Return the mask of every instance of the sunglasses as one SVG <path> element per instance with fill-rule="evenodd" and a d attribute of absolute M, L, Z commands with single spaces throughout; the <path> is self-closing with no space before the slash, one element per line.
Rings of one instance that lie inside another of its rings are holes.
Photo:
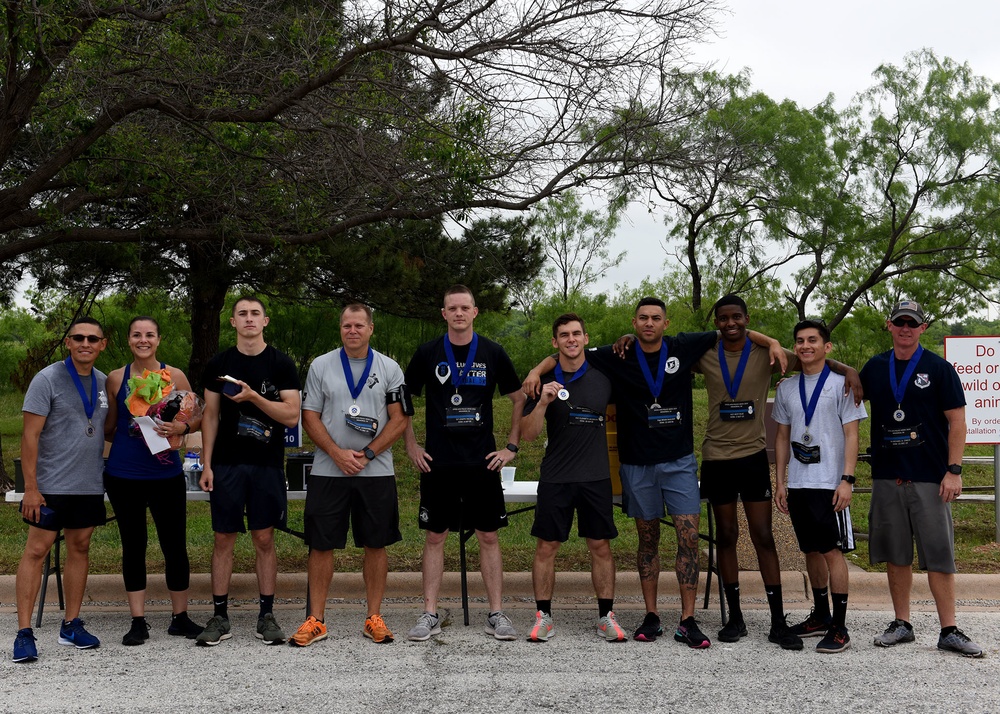
<path fill-rule="evenodd" d="M 902 317 L 891 321 L 892 324 L 898 328 L 907 327 L 914 329 L 918 328 L 922 324 L 911 318 L 906 318 Z"/>
<path fill-rule="evenodd" d="M 95 344 L 103 340 L 105 338 L 94 335 L 90 335 L 74 334 L 67 337 L 77 343 L 81 343 L 85 341 L 91 344 Z"/>

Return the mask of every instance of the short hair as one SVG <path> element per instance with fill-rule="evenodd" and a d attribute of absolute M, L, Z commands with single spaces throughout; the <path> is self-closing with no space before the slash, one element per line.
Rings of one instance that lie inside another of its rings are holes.
<path fill-rule="evenodd" d="M 831 337 L 830 332 L 825 323 L 821 320 L 807 319 L 796 324 L 793 330 L 793 339 L 797 339 L 798 333 L 803 330 L 808 329 L 817 329 L 825 344 L 831 342 Z"/>
<path fill-rule="evenodd" d="M 251 302 L 259 304 L 262 312 L 266 317 L 267 313 L 266 306 L 260 298 L 254 295 L 242 295 L 233 303 L 232 314 L 235 317 L 237 305 L 241 302 Z"/>
<path fill-rule="evenodd" d="M 156 329 L 157 336 L 160 334 L 160 327 L 156 319 L 150 316 L 134 316 L 130 322 L 128 327 L 128 331 L 131 332 L 134 324 L 141 321 L 148 321 L 152 323 Z"/>
<path fill-rule="evenodd" d="M 356 303 L 358 302 L 345 305 L 341 311 L 339 321 L 342 323 L 344 315 L 348 312 L 365 312 L 367 320 L 369 324 L 373 324 L 373 311 L 369 306 L 362 303 Z"/>
<path fill-rule="evenodd" d="M 552 329 L 553 338 L 557 337 L 558 328 L 563 325 L 573 322 L 579 322 L 584 333 L 586 333 L 586 327 L 584 319 L 575 313 L 564 313 L 555 319 Z"/>
<path fill-rule="evenodd" d="M 635 310 L 636 314 L 643 306 L 656 306 L 663 310 L 664 314 L 666 314 L 666 305 L 661 299 L 654 297 L 647 296 L 642 298 L 637 304 Z"/>
<path fill-rule="evenodd" d="M 73 320 L 69 326 L 70 331 L 75 325 L 84 324 L 95 325 L 101 332 L 103 337 L 104 331 L 103 325 L 95 318 L 88 316 L 81 316 Z"/>
<path fill-rule="evenodd" d="M 748 308 L 746 303 L 742 298 L 735 294 L 730 293 L 718 299 L 712 308 L 714 316 L 718 319 L 718 312 L 722 307 L 729 306 L 735 306 L 740 307 L 744 315 L 748 315 Z"/>
<path fill-rule="evenodd" d="M 455 284 L 446 290 L 443 297 L 445 300 L 449 295 L 463 294 L 467 294 L 472 300 L 474 307 L 475 305 L 475 298 L 470 288 L 461 284 Z"/>

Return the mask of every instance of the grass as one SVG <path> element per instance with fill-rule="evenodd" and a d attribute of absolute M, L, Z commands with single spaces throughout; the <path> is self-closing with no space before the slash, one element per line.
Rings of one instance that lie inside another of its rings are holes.
<path fill-rule="evenodd" d="M 1000 572 L 1000 548 L 995 541 L 993 506 L 986 504 L 954 504 L 956 555 L 960 573 Z M 406 456 L 401 440 L 393 451 L 398 480 L 402 541 L 388 548 L 391 571 L 419 571 L 424 537 L 417 525 L 419 475 Z M 500 537 L 506 571 L 530 571 L 536 541 L 530 535 L 531 513 L 514 515 Z M 213 539 L 207 502 L 188 502 L 188 539 L 192 573 L 209 573 Z M 0 531 L 6 535 L 0 542 L 0 573 L 14 573 L 24 547 L 26 532 L 15 505 L 0 506 Z M 21 395 L 7 393 L 0 395 L 0 435 L 7 474 L 13 475 L 12 459 L 19 455 Z M 91 549 L 91 573 L 120 573 L 120 542 L 116 523 L 96 530 Z M 616 510 L 615 518 L 620 535 L 612 543 L 615 559 L 620 569 L 634 570 L 637 539 L 632 521 Z M 296 537 L 278 532 L 276 540 L 282 572 L 300 572 L 306 569 L 307 547 Z M 523 445 L 515 461 L 518 480 L 537 480 L 545 440 L 541 439 Z M 560 550 L 556 567 L 563 571 L 589 571 L 589 556 L 584 542 L 574 536 Z M 249 537 L 238 539 L 234 565 L 234 572 L 254 572 L 254 556 Z M 966 486 L 993 485 L 992 465 L 967 465 L 962 480 Z M 694 390 L 695 444 L 702 443 L 707 410 L 707 396 L 704 390 Z M 360 571 L 362 550 L 351 547 L 336 554 L 336 571 Z M 856 530 L 867 532 L 868 494 L 856 494 L 852 510 Z M 163 559 L 150 523 L 148 562 L 150 572 L 163 572 Z M 301 531 L 304 502 L 289 501 L 289 527 Z M 453 536 L 445 549 L 445 569 L 458 570 L 458 540 Z M 501 426 L 509 425 L 511 403 L 502 397 L 495 402 L 496 423 Z M 869 570 L 880 570 L 868 565 L 867 542 L 861 541 L 852 561 Z M 418 440 L 424 443 L 422 400 L 418 400 L 414 425 Z M 664 553 L 673 553 L 676 544 L 672 528 L 662 529 Z M 869 466 L 860 464 L 858 471 L 858 487 L 871 487 Z M 470 569 L 478 567 L 478 553 L 475 538 L 468 541 Z M 992 446 L 969 447 L 966 454 L 992 456 Z M 867 421 L 862 424 L 862 450 L 868 445 Z M 497 436 L 499 444 L 506 441 L 506 431 Z M 664 568 L 669 567 L 670 558 L 664 559 Z"/>

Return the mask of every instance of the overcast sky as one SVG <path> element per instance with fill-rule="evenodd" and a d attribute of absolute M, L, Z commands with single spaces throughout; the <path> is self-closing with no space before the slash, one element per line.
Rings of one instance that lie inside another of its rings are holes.
<path fill-rule="evenodd" d="M 719 36 L 698 47 L 693 58 L 731 74 L 750 67 L 753 86 L 778 101 L 788 98 L 802 106 L 813 107 L 833 92 L 838 107 L 844 107 L 854 95 L 872 85 L 871 73 L 882 63 L 900 64 L 906 53 L 928 46 L 938 55 L 969 63 L 975 73 L 1000 82 L 1000 3 L 995 0 L 841 0 L 835 3 L 820 3 L 809 0 L 730 0 L 728 14 L 720 15 L 716 26 Z M 644 276 L 659 277 L 663 272 L 655 272 L 667 257 L 661 242 L 664 234 L 662 214 L 650 215 L 644 207 L 634 206 L 616 236 L 616 249 L 629 251 L 622 265 L 596 286 L 595 292 L 610 291 L 616 283 L 637 284 Z"/>

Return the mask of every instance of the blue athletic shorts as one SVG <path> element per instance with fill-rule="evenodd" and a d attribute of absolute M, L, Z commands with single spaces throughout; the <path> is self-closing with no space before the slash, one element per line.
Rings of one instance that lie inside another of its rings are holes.
<path fill-rule="evenodd" d="M 701 508 L 696 459 L 693 453 L 677 460 L 651 465 L 637 465 L 621 464 L 620 475 L 623 489 L 622 498 L 623 509 L 628 516 L 644 520 L 656 520 L 664 517 L 665 511 L 672 516 L 700 514 Z"/>

